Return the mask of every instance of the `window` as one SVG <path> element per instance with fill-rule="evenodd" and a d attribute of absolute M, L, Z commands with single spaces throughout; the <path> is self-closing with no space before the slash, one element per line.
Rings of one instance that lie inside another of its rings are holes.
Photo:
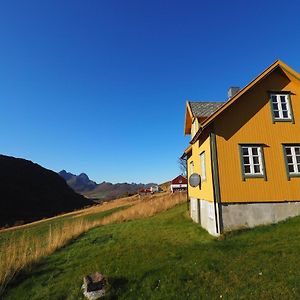
<path fill-rule="evenodd" d="M 262 148 L 263 147 L 259 146 L 241 145 L 242 167 L 243 177 L 263 177 L 265 176 L 263 162 Z"/>
<path fill-rule="evenodd" d="M 206 180 L 206 167 L 205 156 L 205 152 L 203 152 L 200 154 L 200 158 L 201 172 L 201 180 L 204 181 Z"/>
<path fill-rule="evenodd" d="M 273 117 L 274 121 L 279 120 L 284 120 L 291 121 L 292 119 L 292 115 L 290 103 L 289 98 L 289 94 L 271 94 L 270 96 L 271 100 L 273 115 Z"/>
<path fill-rule="evenodd" d="M 288 174 L 292 176 L 295 175 L 300 175 L 300 145 L 286 145 L 285 147 L 284 145 L 285 151 L 285 155 L 287 170 Z"/>
<path fill-rule="evenodd" d="M 197 130 L 197 123 L 195 118 L 192 124 L 192 137 L 196 134 Z"/>
<path fill-rule="evenodd" d="M 194 163 L 192 160 L 190 163 L 190 175 L 194 173 Z"/>

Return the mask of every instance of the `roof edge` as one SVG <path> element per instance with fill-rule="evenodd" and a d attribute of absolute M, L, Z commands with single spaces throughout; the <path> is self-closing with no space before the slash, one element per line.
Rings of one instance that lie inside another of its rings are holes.
<path fill-rule="evenodd" d="M 243 88 L 235 95 L 222 105 L 210 116 L 201 124 L 200 123 L 200 127 L 198 131 L 190 142 L 192 144 L 194 144 L 199 137 L 204 128 L 205 128 L 217 117 L 227 108 L 232 104 L 241 96 L 247 92 L 247 91 L 272 72 L 278 67 L 282 68 L 282 70 L 287 72 L 289 73 L 299 80 L 300 80 L 300 74 L 287 65 L 282 61 L 278 59 L 252 80 Z"/>

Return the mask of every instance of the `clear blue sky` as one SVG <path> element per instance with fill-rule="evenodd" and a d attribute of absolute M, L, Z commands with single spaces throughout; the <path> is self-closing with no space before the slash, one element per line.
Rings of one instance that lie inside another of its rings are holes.
<path fill-rule="evenodd" d="M 86 172 L 95 181 L 130 182 L 161 182 L 174 177 L 179 173 L 177 159 L 188 144 L 188 140 L 183 134 L 184 111 L 186 99 L 203 100 L 226 100 L 228 86 L 244 86 L 270 64 L 279 58 L 300 72 L 300 5 L 295 1 L 208 1 L 118 0 L 63 0 L 9 1 L 0 2 L 0 153 L 29 159 L 55 171 L 65 169 L 74 173 Z"/>

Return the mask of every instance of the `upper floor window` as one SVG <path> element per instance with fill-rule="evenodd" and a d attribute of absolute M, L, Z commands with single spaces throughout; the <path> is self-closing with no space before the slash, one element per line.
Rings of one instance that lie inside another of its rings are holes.
<path fill-rule="evenodd" d="M 242 169 L 243 179 L 246 177 L 265 177 L 264 166 L 262 150 L 262 146 L 256 145 L 241 145 L 241 151 Z"/>
<path fill-rule="evenodd" d="M 289 176 L 300 176 L 300 145 L 286 145 L 284 146 L 285 152 L 285 156 L 287 171 Z"/>
<path fill-rule="evenodd" d="M 270 95 L 271 100 L 273 115 L 273 120 L 276 121 L 281 120 L 292 121 L 292 113 L 289 94 L 279 94 L 273 93 L 271 94 Z"/>
<path fill-rule="evenodd" d="M 197 122 L 195 118 L 192 124 L 192 137 L 196 134 L 197 130 Z"/>
<path fill-rule="evenodd" d="M 190 163 L 190 169 L 189 172 L 190 170 L 190 175 L 194 173 L 194 163 L 192 160 Z"/>
<path fill-rule="evenodd" d="M 200 154 L 200 158 L 201 172 L 201 180 L 204 181 L 206 180 L 206 165 L 205 156 L 205 152 L 203 152 Z"/>

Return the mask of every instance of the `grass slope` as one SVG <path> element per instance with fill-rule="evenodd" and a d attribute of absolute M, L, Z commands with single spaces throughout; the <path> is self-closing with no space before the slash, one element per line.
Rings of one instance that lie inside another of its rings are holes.
<path fill-rule="evenodd" d="M 54 229 L 62 228 L 66 224 L 73 221 L 78 221 L 83 220 L 88 221 L 92 221 L 104 218 L 116 212 L 129 207 L 129 205 L 117 207 L 104 211 L 97 212 L 85 215 L 81 215 L 79 211 L 79 213 L 68 214 L 41 222 L 38 222 L 26 225 L 24 228 L 20 228 L 16 227 L 12 230 L 8 230 L 6 231 L 0 232 L 0 246 L 5 243 L 10 239 L 15 239 L 21 237 L 27 237 L 47 238 L 49 233 L 49 228 L 51 227 Z"/>
<path fill-rule="evenodd" d="M 187 217 L 186 205 L 180 205 L 168 211 L 149 218 L 94 228 L 69 245 L 44 259 L 29 272 L 25 273 L 9 287 L 3 299 L 82 299 L 80 288 L 83 275 L 99 270 L 108 276 L 112 287 L 108 298 L 117 299 L 270 299 L 291 299 L 300 298 L 300 272 L 299 263 L 300 241 L 300 218 L 295 218 L 277 225 L 262 227 L 229 235 L 223 240 L 215 240 Z"/>

